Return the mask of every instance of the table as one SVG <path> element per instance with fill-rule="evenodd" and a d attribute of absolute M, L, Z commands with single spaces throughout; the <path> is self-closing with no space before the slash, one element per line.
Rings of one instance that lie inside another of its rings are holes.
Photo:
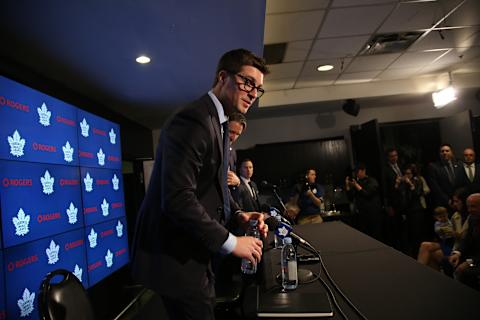
<path fill-rule="evenodd" d="M 413 259 L 339 221 L 333 221 L 324 223 L 295 226 L 295 232 L 311 243 L 321 254 L 328 271 L 336 283 L 352 302 L 369 320 L 424 319 L 457 319 L 480 319 L 480 293 L 440 273 L 418 263 Z M 275 283 L 274 276 L 280 272 L 279 259 L 279 250 L 271 249 L 264 252 L 263 281 L 261 291 Z M 252 318 L 256 311 L 252 309 L 252 305 L 256 306 L 256 288 L 247 288 L 244 301 L 244 315 Z M 337 292 L 335 295 L 341 307 L 349 319 L 361 319 Z M 312 284 L 300 285 L 297 290 L 306 291 L 324 290 L 319 281 Z M 318 273 L 318 264 L 299 265 Z M 335 309 L 334 319 L 343 319 Z M 327 281 L 324 273 L 320 276 Z M 334 289 L 329 281 L 329 286 Z"/>

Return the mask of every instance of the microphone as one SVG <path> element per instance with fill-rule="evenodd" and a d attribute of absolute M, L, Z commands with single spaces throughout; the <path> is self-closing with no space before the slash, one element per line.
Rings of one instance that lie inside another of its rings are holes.
<path fill-rule="evenodd" d="M 314 248 L 310 243 L 294 232 L 292 231 L 292 227 L 289 225 L 283 222 L 278 222 L 275 217 L 268 217 L 264 222 L 268 225 L 269 229 L 273 230 L 277 230 L 277 228 L 282 228 L 288 232 L 284 235 L 280 235 L 280 237 L 285 238 L 283 237 L 289 236 L 293 239 L 294 239 L 299 243 L 305 246 L 310 249 L 314 249 Z"/>
<path fill-rule="evenodd" d="M 273 184 L 270 183 L 265 180 L 264 179 L 261 183 L 262 188 L 277 189 L 277 185 Z"/>

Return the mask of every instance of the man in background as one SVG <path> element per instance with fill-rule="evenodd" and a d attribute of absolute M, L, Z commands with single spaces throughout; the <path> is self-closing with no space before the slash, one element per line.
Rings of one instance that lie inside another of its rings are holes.
<path fill-rule="evenodd" d="M 170 319 L 214 319 L 215 292 L 212 259 L 216 254 L 232 254 L 237 257 L 247 259 L 256 264 L 262 257 L 262 241 L 253 237 L 237 237 L 228 231 L 238 224 L 245 225 L 251 219 L 258 220 L 261 234 L 266 237 L 267 229 L 261 213 L 247 213 L 240 210 L 232 200 L 227 185 L 228 153 L 229 149 L 228 128 L 228 117 L 237 112 L 245 114 L 257 98 L 263 94 L 263 76 L 269 72 L 263 60 L 244 48 L 226 52 L 219 61 L 212 89 L 199 99 L 182 108 L 170 118 L 162 129 L 151 180 L 138 216 L 132 254 L 132 269 L 134 278 L 161 296 Z"/>
<path fill-rule="evenodd" d="M 325 193 L 323 186 L 322 186 L 316 182 L 316 170 L 312 168 L 308 168 L 305 173 L 304 180 L 295 186 L 292 196 L 286 205 L 287 209 L 287 212 L 292 219 L 294 214 L 298 224 L 317 223 L 324 222 L 321 214 L 324 209 L 324 202 L 323 198 Z M 296 214 L 295 209 L 298 205 L 298 217 Z"/>
<path fill-rule="evenodd" d="M 458 169 L 456 173 L 456 188 L 469 187 L 469 188 L 479 186 L 480 182 L 480 172 L 479 168 L 476 163 L 476 156 L 475 151 L 471 148 L 466 148 L 463 152 L 463 162 L 459 163 Z"/>
<path fill-rule="evenodd" d="M 255 211 L 257 212 L 261 210 L 261 207 L 259 199 L 259 192 L 256 183 L 251 179 L 253 175 L 254 170 L 253 163 L 250 159 L 245 159 L 241 162 L 240 171 L 240 176 L 241 182 L 238 188 L 238 191 L 235 199 L 242 210 L 247 211 Z"/>
<path fill-rule="evenodd" d="M 238 112 L 234 112 L 229 118 L 229 131 L 230 149 L 228 165 L 227 179 L 227 183 L 231 191 L 235 193 L 237 188 L 240 184 L 240 178 L 236 175 L 237 169 L 237 157 L 235 148 L 233 148 L 233 144 L 246 129 L 247 123 L 245 116 Z"/>
<path fill-rule="evenodd" d="M 458 164 L 454 156 L 451 145 L 445 143 L 440 146 L 440 157 L 439 162 L 431 163 L 428 168 L 428 181 L 431 191 L 431 198 L 433 207 L 441 206 L 449 208 L 449 200 L 455 188 L 456 175 Z"/>

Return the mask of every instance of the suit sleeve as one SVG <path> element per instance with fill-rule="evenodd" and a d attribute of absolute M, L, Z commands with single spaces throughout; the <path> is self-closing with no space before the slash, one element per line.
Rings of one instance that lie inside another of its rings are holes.
<path fill-rule="evenodd" d="M 206 246 L 211 252 L 218 252 L 228 235 L 228 231 L 207 212 L 199 197 L 208 198 L 202 202 L 209 201 L 214 202 L 210 209 L 215 208 L 218 201 L 218 171 L 221 160 L 216 147 L 209 116 L 196 111 L 180 113 L 175 117 L 166 131 L 162 133 L 164 140 L 162 145 L 163 163 L 161 172 L 162 194 L 162 210 L 172 222 L 176 226 L 183 229 Z"/>

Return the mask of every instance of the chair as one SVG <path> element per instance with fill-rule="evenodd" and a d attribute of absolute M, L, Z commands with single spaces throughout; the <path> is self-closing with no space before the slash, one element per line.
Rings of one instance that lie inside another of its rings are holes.
<path fill-rule="evenodd" d="M 58 269 L 47 274 L 41 284 L 39 298 L 39 306 L 40 318 L 44 320 L 94 320 L 93 310 L 86 292 L 82 284 L 74 274 L 66 270 Z M 56 279 L 64 277 L 59 281 Z"/>

